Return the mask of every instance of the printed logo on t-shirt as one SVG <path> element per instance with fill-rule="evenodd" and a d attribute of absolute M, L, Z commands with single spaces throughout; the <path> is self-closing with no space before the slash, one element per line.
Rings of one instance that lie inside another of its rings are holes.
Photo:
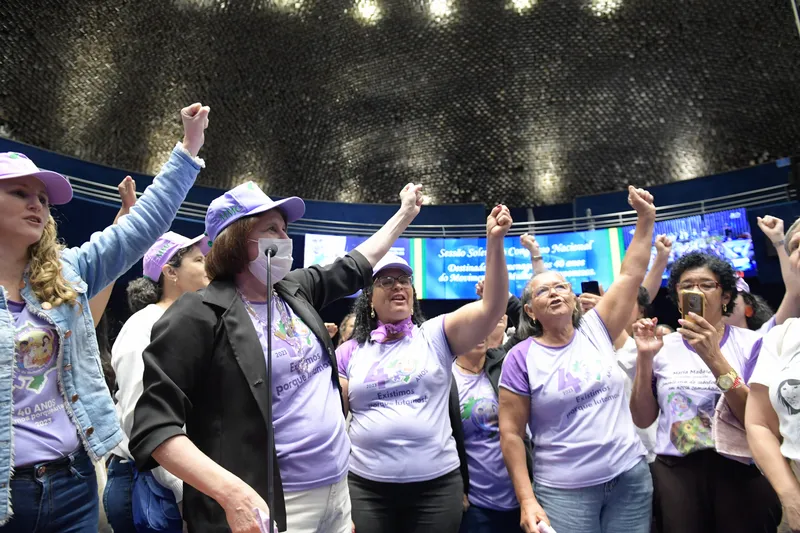
<path fill-rule="evenodd" d="M 22 326 L 16 329 L 16 360 L 17 370 L 13 387 L 17 389 L 25 389 L 34 393 L 38 393 L 43 389 L 49 378 L 50 372 L 55 371 L 53 363 L 56 353 L 55 332 L 50 328 L 42 327 L 30 322 L 26 322 Z"/>
<path fill-rule="evenodd" d="M 800 380 L 794 379 L 786 379 L 779 384 L 777 392 L 778 401 L 787 409 L 788 414 L 793 415 L 800 413 Z"/>
<path fill-rule="evenodd" d="M 384 389 L 387 385 L 398 384 L 409 384 L 415 376 L 417 369 L 417 362 L 415 357 L 404 357 L 399 354 L 389 358 L 385 361 L 376 361 L 369 370 L 364 380 L 367 389 Z"/>
<path fill-rule="evenodd" d="M 603 381 L 604 378 L 611 378 L 612 368 L 601 359 L 598 358 L 591 361 L 577 360 L 567 369 L 561 368 L 558 369 L 558 391 L 564 394 L 575 393 L 579 393 L 584 389 L 589 387 L 595 383 Z"/>
<path fill-rule="evenodd" d="M 494 439 L 499 438 L 498 415 L 498 402 L 493 398 L 473 397 L 468 399 L 461 409 L 461 418 L 463 422 L 469 421 L 476 427 L 486 434 L 489 439 Z"/>
<path fill-rule="evenodd" d="M 714 443 L 711 425 L 718 394 L 702 405 L 696 406 L 693 400 L 680 392 L 673 392 L 668 395 L 667 400 L 672 418 L 677 421 L 672 423 L 670 430 L 670 441 L 683 456 L 696 451 L 713 447 Z"/>

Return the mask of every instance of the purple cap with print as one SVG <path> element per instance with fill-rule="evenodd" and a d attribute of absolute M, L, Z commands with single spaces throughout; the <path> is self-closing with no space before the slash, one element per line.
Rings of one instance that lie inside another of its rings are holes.
<path fill-rule="evenodd" d="M 162 273 L 163 268 L 175 255 L 180 250 L 199 243 L 199 247 L 204 255 L 208 252 L 208 248 L 202 243 L 204 239 L 203 235 L 190 239 L 174 232 L 167 232 L 158 239 L 153 246 L 152 245 L 143 258 L 143 268 L 144 276 L 157 283 Z"/>
<path fill-rule="evenodd" d="M 390 269 L 399 269 L 408 275 L 412 275 L 413 271 L 409 264 L 403 258 L 391 253 L 387 253 L 375 266 L 373 269 L 373 278 L 377 277 L 382 271 Z"/>
<path fill-rule="evenodd" d="M 224 229 L 235 221 L 244 217 L 262 213 L 275 208 L 279 209 L 285 217 L 287 223 L 291 223 L 301 218 L 305 211 L 305 205 L 302 199 L 296 197 L 292 197 L 277 201 L 271 199 L 251 180 L 228 191 L 211 202 L 206 215 L 206 233 L 209 247 Z"/>
<path fill-rule="evenodd" d="M 44 184 L 47 193 L 49 205 L 62 205 L 67 203 L 72 199 L 73 191 L 68 179 L 64 176 L 55 172 L 39 169 L 26 155 L 15 152 L 0 153 L 0 180 L 31 176 L 37 178 Z"/>

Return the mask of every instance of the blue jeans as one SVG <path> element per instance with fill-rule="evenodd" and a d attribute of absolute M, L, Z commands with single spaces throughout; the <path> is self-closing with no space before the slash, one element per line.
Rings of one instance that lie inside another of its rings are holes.
<path fill-rule="evenodd" d="M 108 468 L 108 477 L 103 496 L 103 503 L 108 521 L 115 533 L 136 533 L 133 517 L 132 506 L 132 495 L 134 480 L 134 462 L 113 456 Z"/>
<path fill-rule="evenodd" d="M 459 533 L 521 533 L 520 524 L 520 510 L 502 511 L 495 510 L 479 507 L 471 504 L 469 508 L 463 515 Z"/>
<path fill-rule="evenodd" d="M 60 460 L 37 464 L 31 467 L 17 468 L 11 483 L 11 492 L 13 516 L 7 524 L 0 528 L 1 533 L 97 533 L 99 526 L 99 504 L 97 479 L 94 466 L 86 451 L 79 450 Z"/>
<path fill-rule="evenodd" d="M 537 499 L 547 514 L 553 528 L 559 533 L 650 533 L 653 495 L 653 485 L 649 467 L 644 459 L 635 467 L 606 483 L 578 489 L 559 489 L 547 487 L 534 483 L 534 491 Z"/>

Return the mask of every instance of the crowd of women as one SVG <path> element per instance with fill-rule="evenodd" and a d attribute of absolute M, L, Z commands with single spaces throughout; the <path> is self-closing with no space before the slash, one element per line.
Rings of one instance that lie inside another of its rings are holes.
<path fill-rule="evenodd" d="M 124 207 L 116 221 L 78 248 L 61 247 L 50 206 L 68 203 L 73 193 L 66 177 L 40 169 L 22 153 L 0 153 L 0 308 L 0 351 L 9 371 L 0 375 L 0 406 L 12 415 L 0 421 L 0 532 L 97 532 L 100 506 L 95 463 L 108 475 L 101 502 L 114 532 L 245 532 L 277 530 L 293 533 L 489 533 L 557 531 L 561 533 L 683 533 L 800 531 L 800 421 L 800 366 L 794 359 L 800 348 L 800 232 L 769 216 L 758 223 L 778 251 L 787 292 L 776 313 L 719 257 L 691 252 L 671 263 L 667 290 L 683 316 L 674 332 L 647 313 L 666 269 L 672 242 L 653 233 L 656 211 L 651 193 L 630 186 L 628 201 L 637 214 L 636 230 L 616 280 L 602 295 L 577 294 L 561 274 L 545 269 L 534 237 L 522 236 L 535 270 L 521 297 L 510 294 L 503 240 L 513 222 L 506 206 L 494 206 L 486 221 L 486 279 L 478 285 L 478 300 L 427 321 L 420 309 L 409 263 L 388 251 L 422 208 L 421 185 L 408 184 L 400 193 L 400 210 L 369 239 L 332 265 L 293 270 L 287 226 L 303 216 L 305 205 L 299 197 L 273 201 L 252 181 L 234 188 L 209 204 L 203 235 L 189 238 L 167 230 L 205 162 L 199 158 L 210 109 L 197 103 L 182 110 L 184 136 L 159 174 L 138 199 L 129 177 L 119 185 Z M 111 362 L 115 377 L 106 385 L 95 333 L 115 280 L 143 257 L 143 276 L 126 287 L 132 314 L 113 344 Z M 321 308 L 360 291 L 352 312 L 340 325 L 338 348 L 332 341 L 337 328 L 322 322 Z M 700 313 L 682 309 L 688 292 L 701 297 Z M 264 501 L 273 487 L 273 509 Z M 274 252 L 270 267 L 264 251 Z"/>

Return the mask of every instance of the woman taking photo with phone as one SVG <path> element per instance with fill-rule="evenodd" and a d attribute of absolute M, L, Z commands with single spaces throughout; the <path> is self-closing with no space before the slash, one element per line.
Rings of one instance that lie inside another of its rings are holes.
<path fill-rule="evenodd" d="M 776 531 L 781 513 L 777 497 L 766 479 L 754 465 L 730 459 L 716 452 L 712 429 L 712 422 L 720 395 L 724 396 L 734 416 L 743 424 L 749 389 L 744 382 L 743 372 L 757 355 L 761 344 L 759 333 L 725 324 L 723 319 L 732 313 L 737 292 L 735 274 L 730 264 L 716 256 L 695 252 L 683 256 L 672 265 L 668 286 L 669 294 L 683 315 L 678 332 L 663 336 L 655 332 L 656 320 L 643 319 L 633 326 L 638 350 L 637 367 L 630 407 L 634 422 L 643 429 L 658 420 L 656 447 L 657 458 L 653 465 L 655 522 L 662 532 L 703 533 L 764 533 Z"/>

